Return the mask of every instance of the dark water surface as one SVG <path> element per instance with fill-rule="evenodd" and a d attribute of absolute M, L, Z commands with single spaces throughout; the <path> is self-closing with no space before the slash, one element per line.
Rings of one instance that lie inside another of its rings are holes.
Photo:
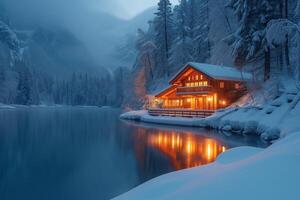
<path fill-rule="evenodd" d="M 230 137 L 210 131 L 197 129 L 150 125 L 118 120 L 121 111 L 112 109 L 88 108 L 69 108 L 21 108 L 13 110 L 0 110 L 0 200 L 105 200 L 127 191 L 140 184 L 159 175 L 180 169 L 202 165 L 214 161 L 218 154 L 232 147 L 249 145 L 254 146 L 264 146 L 256 138 Z"/>

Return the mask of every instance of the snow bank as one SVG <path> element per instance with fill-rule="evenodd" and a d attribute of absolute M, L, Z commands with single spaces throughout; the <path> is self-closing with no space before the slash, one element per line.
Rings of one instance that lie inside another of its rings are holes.
<path fill-rule="evenodd" d="M 148 114 L 148 111 L 146 110 L 142 110 L 138 111 L 133 111 L 127 112 L 121 115 L 120 118 L 123 119 L 132 120 L 141 121 L 141 117 Z"/>
<path fill-rule="evenodd" d="M 0 102 L 0 109 L 15 109 L 16 107 L 10 105 L 2 104 Z"/>
<path fill-rule="evenodd" d="M 171 173 L 152 180 L 114 199 L 117 200 L 138 200 L 142 199 L 144 200 L 161 199 L 165 200 L 200 199 L 218 200 L 222 199 L 241 200 L 265 199 L 280 200 L 284 199 L 295 200 L 300 199 L 300 192 L 299 187 L 300 173 L 299 169 L 300 165 L 300 132 L 290 135 L 266 149 L 261 149 L 249 147 L 243 147 L 230 150 L 220 155 L 214 163 L 201 167 L 194 168 Z"/>

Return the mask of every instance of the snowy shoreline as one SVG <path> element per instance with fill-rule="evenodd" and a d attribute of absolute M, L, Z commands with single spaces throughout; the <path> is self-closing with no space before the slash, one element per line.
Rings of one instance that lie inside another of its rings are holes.
<path fill-rule="evenodd" d="M 179 171 L 167 174 L 151 180 L 126 193 L 115 198 L 115 200 L 123 200 L 127 199 L 136 200 L 142 199 L 146 200 L 150 199 L 179 200 L 184 199 L 195 200 L 200 198 L 205 199 L 217 200 L 227 198 L 235 200 L 270 199 L 277 200 L 287 199 L 292 200 L 296 200 L 300 198 L 300 192 L 298 186 L 298 182 L 300 178 L 299 166 L 300 162 L 300 132 L 290 135 L 272 145 L 266 149 L 250 147 L 241 147 L 229 150 L 219 156 L 216 161 L 208 165 Z"/>
<path fill-rule="evenodd" d="M 0 103 L 0 110 L 3 109 L 10 109 L 27 108 L 64 108 L 68 107 L 73 108 L 92 108 L 109 109 L 114 107 L 106 106 L 93 106 L 79 105 L 75 106 L 69 105 L 62 105 L 58 104 L 54 105 L 27 105 L 9 104 L 4 104 Z"/>
<path fill-rule="evenodd" d="M 300 131 L 299 115 L 300 117 L 300 104 L 297 104 L 298 100 L 296 94 L 285 93 L 272 101 L 266 103 L 261 106 L 253 106 L 233 107 L 223 110 L 218 111 L 212 116 L 205 118 L 195 118 L 173 117 L 150 116 L 146 110 L 126 112 L 119 117 L 122 119 L 139 121 L 143 122 L 179 126 L 185 126 L 216 129 L 222 132 L 230 132 L 234 134 L 247 135 L 255 135 L 260 136 L 262 140 L 269 141 L 276 140 L 284 137 L 292 132 Z M 291 107 L 295 101 L 296 103 L 292 110 Z"/>

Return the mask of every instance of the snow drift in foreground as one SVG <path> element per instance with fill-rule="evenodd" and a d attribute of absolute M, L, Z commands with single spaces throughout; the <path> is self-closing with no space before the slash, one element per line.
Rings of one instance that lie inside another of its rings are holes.
<path fill-rule="evenodd" d="M 145 200 L 150 199 L 177 200 L 187 199 L 191 200 L 201 199 L 218 200 L 222 199 L 241 200 L 265 199 L 280 200 L 284 199 L 295 200 L 300 199 L 299 181 L 300 179 L 300 132 L 290 135 L 266 149 L 261 149 L 250 147 L 243 147 L 232 149 L 220 155 L 215 162 L 206 166 L 189 169 L 171 173 L 152 180 L 114 199 L 117 200 Z"/>

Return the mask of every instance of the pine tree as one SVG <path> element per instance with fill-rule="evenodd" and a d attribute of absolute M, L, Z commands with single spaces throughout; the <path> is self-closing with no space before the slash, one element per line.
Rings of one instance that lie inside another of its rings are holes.
<path fill-rule="evenodd" d="M 22 62 L 18 62 L 16 65 L 16 69 L 18 73 L 18 87 L 17 85 L 18 93 L 16 98 L 16 102 L 17 104 L 26 105 L 31 105 L 34 103 L 33 94 L 33 89 L 32 91 L 33 84 L 32 75 L 30 71 L 26 65 Z"/>
<path fill-rule="evenodd" d="M 172 43 L 173 22 L 172 17 L 172 11 L 171 4 L 169 0 L 160 0 L 158 4 L 158 11 L 154 20 L 155 40 L 155 44 L 157 48 L 157 54 L 156 52 L 157 62 L 157 66 L 162 69 L 160 73 L 160 77 L 164 75 L 169 76 L 170 74 L 169 64 L 168 61 L 170 57 L 170 51 Z"/>
<path fill-rule="evenodd" d="M 264 55 L 264 78 L 265 80 L 269 79 L 270 75 L 270 67 L 271 63 L 270 48 L 266 45 L 265 32 L 267 25 L 270 20 L 280 18 L 279 5 L 279 0 L 237 0 L 230 0 L 228 6 L 232 8 L 234 12 L 237 17 L 239 24 L 238 30 L 231 35 L 226 38 L 225 40 L 228 44 L 232 46 L 234 59 L 236 66 L 240 68 L 247 62 L 254 58 L 259 57 L 260 53 Z"/>
<path fill-rule="evenodd" d="M 188 16 L 189 11 L 188 2 L 185 0 L 181 0 L 179 5 L 174 8 L 175 22 L 175 29 L 176 37 L 173 43 L 171 52 L 172 56 L 170 58 L 170 63 L 172 67 L 173 72 L 177 71 L 179 66 L 180 67 L 181 67 L 188 62 L 193 60 L 192 53 L 193 47 L 192 43 L 192 39 L 190 37 L 190 31 L 189 14 Z"/>
<path fill-rule="evenodd" d="M 191 36 L 193 40 L 194 47 L 193 52 L 193 60 L 199 62 L 207 62 L 210 57 L 211 45 L 210 41 L 209 40 L 209 15 L 208 0 L 190 0 L 189 4 L 190 8 L 189 10 L 190 16 L 190 24 Z"/>

